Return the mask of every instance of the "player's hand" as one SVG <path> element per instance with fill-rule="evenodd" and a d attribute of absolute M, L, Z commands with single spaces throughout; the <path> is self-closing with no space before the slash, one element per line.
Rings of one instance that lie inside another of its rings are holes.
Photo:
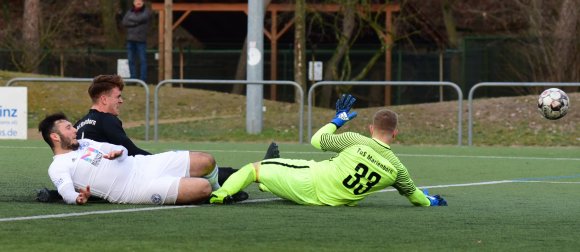
<path fill-rule="evenodd" d="M 108 153 L 109 154 L 105 154 L 104 153 L 103 158 L 107 159 L 112 160 L 118 157 L 122 156 L 123 152 L 123 150 L 114 150 Z"/>
<path fill-rule="evenodd" d="M 427 198 L 430 202 L 430 206 L 447 206 L 447 203 L 445 199 L 439 195 L 435 195 L 433 196 L 429 195 L 427 190 L 423 190 L 423 192 Z"/>
<path fill-rule="evenodd" d="M 91 195 L 90 190 L 90 186 L 87 186 L 86 189 L 81 189 L 79 190 L 79 194 L 76 199 L 76 204 L 78 205 L 82 205 L 86 203 Z"/>
<path fill-rule="evenodd" d="M 342 94 L 340 98 L 337 100 L 336 107 L 336 114 L 334 118 L 332 119 L 331 123 L 335 124 L 339 129 L 342 126 L 347 122 L 351 120 L 357 116 L 357 112 L 350 112 L 351 109 L 356 100 L 357 99 L 353 96 L 349 94 Z"/>

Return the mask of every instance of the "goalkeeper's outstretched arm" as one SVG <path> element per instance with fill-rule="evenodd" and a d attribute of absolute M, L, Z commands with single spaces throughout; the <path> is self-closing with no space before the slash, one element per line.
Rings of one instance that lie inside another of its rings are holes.
<path fill-rule="evenodd" d="M 339 128 L 349 121 L 353 119 L 357 116 L 357 112 L 350 112 L 356 100 L 356 98 L 349 94 L 344 94 L 336 101 L 336 112 L 335 116 L 331 121 L 316 132 L 311 139 L 311 143 L 314 147 L 318 149 L 322 149 L 321 144 L 324 135 L 328 134 L 332 135 Z"/>
<path fill-rule="evenodd" d="M 337 126 L 336 125 L 332 123 L 328 123 L 317 131 L 312 137 L 311 140 L 311 145 L 318 149 L 322 150 L 321 143 L 324 134 L 330 134 L 332 135 L 337 130 Z"/>

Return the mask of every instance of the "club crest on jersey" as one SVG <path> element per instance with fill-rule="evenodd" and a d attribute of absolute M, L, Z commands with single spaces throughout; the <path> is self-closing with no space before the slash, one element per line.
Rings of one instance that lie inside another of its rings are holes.
<path fill-rule="evenodd" d="M 81 159 L 86 161 L 90 163 L 95 166 L 98 166 L 102 159 L 103 154 L 97 149 L 90 147 L 88 148 L 87 148 L 83 155 L 82 154 Z"/>
<path fill-rule="evenodd" d="M 161 205 L 162 203 L 162 199 L 160 195 L 161 194 L 154 194 L 151 196 L 151 200 L 153 204 Z"/>
<path fill-rule="evenodd" d="M 85 141 L 79 141 L 79 149 L 82 149 L 80 150 L 84 149 L 90 145 L 90 143 Z"/>

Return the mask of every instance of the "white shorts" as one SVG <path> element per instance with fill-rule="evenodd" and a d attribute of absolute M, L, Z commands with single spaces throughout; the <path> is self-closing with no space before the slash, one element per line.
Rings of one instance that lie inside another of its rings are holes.
<path fill-rule="evenodd" d="M 180 179 L 189 176 L 190 158 L 189 151 L 171 151 L 153 155 L 139 155 L 135 156 L 135 174 L 132 180 L 131 191 L 128 198 L 124 200 L 126 203 L 139 204 L 175 204 L 177 198 Z"/>

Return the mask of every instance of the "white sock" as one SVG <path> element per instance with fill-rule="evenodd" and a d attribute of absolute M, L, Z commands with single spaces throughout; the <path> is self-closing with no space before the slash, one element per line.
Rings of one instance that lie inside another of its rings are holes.
<path fill-rule="evenodd" d="M 212 191 L 215 191 L 220 188 L 219 182 L 218 181 L 219 167 L 216 165 L 212 172 L 209 174 L 202 177 L 208 180 L 212 188 Z"/>

